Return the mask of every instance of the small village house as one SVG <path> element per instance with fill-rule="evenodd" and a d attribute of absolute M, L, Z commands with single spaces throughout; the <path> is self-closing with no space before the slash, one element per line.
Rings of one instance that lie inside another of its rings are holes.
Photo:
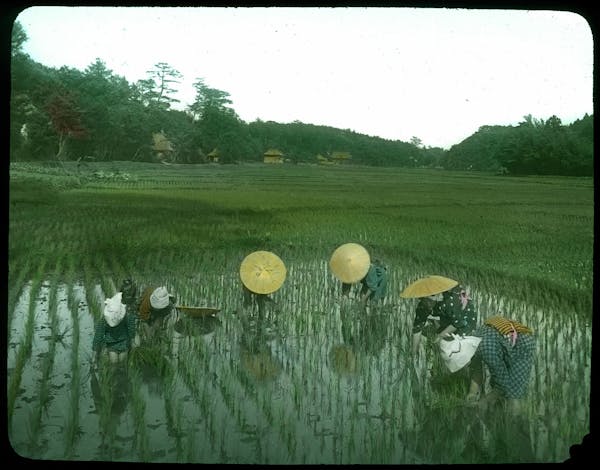
<path fill-rule="evenodd" d="M 219 161 L 219 153 L 217 149 L 215 147 L 207 156 L 208 162 L 214 163 L 218 163 Z"/>
<path fill-rule="evenodd" d="M 331 153 L 330 158 L 331 161 L 337 164 L 340 164 L 348 162 L 351 158 L 351 155 L 347 152 L 337 151 L 335 151 Z"/>
<path fill-rule="evenodd" d="M 152 149 L 156 152 L 158 161 L 164 161 L 166 157 L 171 157 L 174 151 L 172 143 L 168 140 L 163 131 L 157 133 L 153 133 L 153 142 Z"/>
<path fill-rule="evenodd" d="M 283 153 L 280 151 L 276 149 L 268 149 L 264 154 L 264 163 L 283 163 Z"/>
<path fill-rule="evenodd" d="M 320 154 L 317 154 L 316 158 L 319 164 L 322 165 L 330 165 L 334 163 L 326 157 Z"/>

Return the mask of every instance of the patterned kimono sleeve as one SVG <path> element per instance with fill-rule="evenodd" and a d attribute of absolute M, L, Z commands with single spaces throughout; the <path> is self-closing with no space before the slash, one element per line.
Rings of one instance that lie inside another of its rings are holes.
<path fill-rule="evenodd" d="M 456 320 L 453 309 L 453 304 L 451 298 L 446 296 L 441 300 L 436 303 L 433 309 L 432 315 L 440 318 L 440 324 L 439 331 L 444 330 L 448 325 L 452 325 L 456 327 L 455 322 Z"/>
<path fill-rule="evenodd" d="M 422 332 L 423 328 L 424 328 L 427 321 L 429 315 L 432 311 L 432 309 L 427 307 L 422 299 L 417 305 L 415 314 L 415 318 L 413 323 L 412 332 L 414 334 Z"/>
<path fill-rule="evenodd" d="M 453 326 L 459 331 L 461 327 L 461 322 L 462 318 L 460 310 L 460 301 L 457 295 L 453 293 L 443 300 L 444 308 L 447 316 Z"/>
<path fill-rule="evenodd" d="M 92 351 L 96 352 L 100 351 L 103 345 L 106 326 L 106 323 L 102 317 L 96 323 L 94 336 L 92 346 Z"/>
<path fill-rule="evenodd" d="M 470 334 L 476 326 L 476 321 L 477 315 L 471 300 L 468 301 L 464 309 L 463 309 L 460 297 L 458 294 L 453 293 L 448 298 L 444 300 L 444 307 L 448 318 L 450 322 L 456 329 L 459 334 Z"/>

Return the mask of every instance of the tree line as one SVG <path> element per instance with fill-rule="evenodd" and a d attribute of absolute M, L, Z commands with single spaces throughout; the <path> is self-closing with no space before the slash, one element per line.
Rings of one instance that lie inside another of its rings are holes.
<path fill-rule="evenodd" d="M 200 163 L 208 161 L 207 155 L 216 150 L 221 163 L 262 161 L 264 151 L 274 148 L 281 151 L 287 161 L 298 163 L 316 163 L 318 155 L 326 157 L 337 150 L 351 154 L 350 164 L 409 167 L 439 167 L 447 169 L 491 171 L 508 174 L 592 175 L 593 169 L 593 116 L 588 115 L 566 126 L 555 115 L 545 121 L 528 116 L 518 126 L 483 126 L 476 133 L 447 150 L 424 146 L 416 136 L 406 142 L 361 134 L 353 131 L 298 122 L 284 124 L 271 121 L 243 122 L 233 108 L 229 93 L 209 86 L 199 77 L 194 81 L 195 101 L 183 111 L 175 109 L 177 86 L 183 75 L 166 62 L 158 62 L 147 73 L 146 78 L 133 83 L 113 73 L 99 57 L 83 71 L 64 66 L 57 69 L 36 62 L 22 51 L 27 38 L 25 31 L 18 21 L 13 24 L 11 51 L 10 161 L 57 160 L 88 158 L 98 161 L 126 160 L 149 161 L 164 159 L 181 163 Z M 159 132 L 169 140 L 171 151 L 166 156 L 153 146 L 153 135 Z"/>

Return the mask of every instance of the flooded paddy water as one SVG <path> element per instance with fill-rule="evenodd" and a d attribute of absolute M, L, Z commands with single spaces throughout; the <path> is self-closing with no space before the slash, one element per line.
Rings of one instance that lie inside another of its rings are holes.
<path fill-rule="evenodd" d="M 217 305 L 221 310 L 213 320 L 190 320 L 176 329 L 175 343 L 145 357 L 142 346 L 125 366 L 93 372 L 90 367 L 94 322 L 108 293 L 99 284 L 80 281 L 67 285 L 49 280 L 25 284 L 8 319 L 7 381 L 8 393 L 8 436 L 13 449 L 21 456 L 36 460 L 289 464 L 339 464 L 561 462 L 569 457 L 569 446 L 579 443 L 589 431 L 591 324 L 565 311 L 542 310 L 470 289 L 481 319 L 502 312 L 534 328 L 538 339 L 533 375 L 522 415 L 516 420 L 462 406 L 467 381 L 460 374 L 452 377 L 435 364 L 431 355 L 414 360 L 409 352 L 415 302 L 399 298 L 408 273 L 390 270 L 389 293 L 383 306 L 361 310 L 356 299 L 342 305 L 338 283 L 324 262 L 288 263 L 288 278 L 262 316 L 255 308 L 242 309 L 241 285 L 237 273 L 203 274 L 202 280 L 166 279 L 167 285 L 183 305 Z M 513 434 L 531 439 L 530 449 L 508 446 L 506 436 Z"/>

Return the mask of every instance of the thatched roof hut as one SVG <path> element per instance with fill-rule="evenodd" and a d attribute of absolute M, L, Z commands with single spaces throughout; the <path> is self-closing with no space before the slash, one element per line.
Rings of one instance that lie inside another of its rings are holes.
<path fill-rule="evenodd" d="M 339 151 L 335 151 L 330 155 L 331 160 L 337 163 L 341 163 L 349 160 L 351 157 L 350 153 L 346 152 Z"/>
<path fill-rule="evenodd" d="M 268 149 L 264 154 L 264 163 L 283 163 L 283 153 L 280 151 L 276 149 Z"/>
<path fill-rule="evenodd" d="M 218 162 L 219 160 L 219 151 L 215 147 L 207 156 L 208 160 L 211 162 Z"/>
<path fill-rule="evenodd" d="M 162 131 L 161 132 L 153 134 L 153 150 L 157 152 L 164 153 L 173 152 L 174 150 L 172 145 L 170 141 L 166 137 Z"/>

